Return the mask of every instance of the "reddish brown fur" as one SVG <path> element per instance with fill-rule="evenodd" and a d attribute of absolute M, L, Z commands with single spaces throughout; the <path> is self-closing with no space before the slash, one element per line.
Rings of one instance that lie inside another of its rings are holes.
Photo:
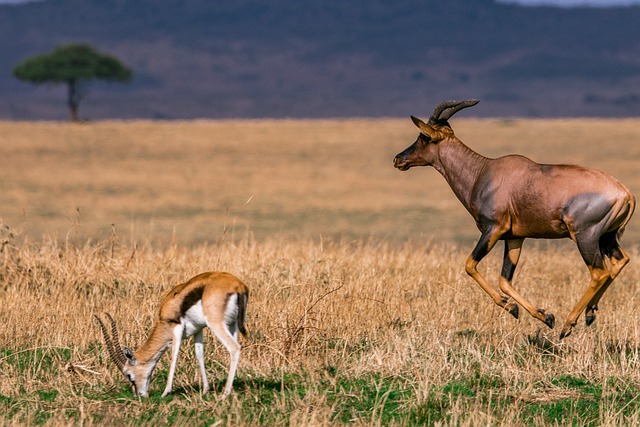
<path fill-rule="evenodd" d="M 586 309 L 586 320 L 588 325 L 594 321 L 598 302 L 610 284 L 630 259 L 617 242 L 636 206 L 634 197 L 624 185 L 606 173 L 573 165 L 545 165 L 536 163 L 523 156 L 513 155 L 492 159 L 480 155 L 463 144 L 455 135 L 448 122 L 448 118 L 460 109 L 475 105 L 477 101 L 456 102 L 447 100 L 436 108 L 428 123 L 411 117 L 421 132 L 416 142 L 394 158 L 395 168 L 406 170 L 414 166 L 432 166 L 443 175 L 460 201 L 473 217 L 482 235 L 466 264 L 466 271 L 493 299 L 496 303 L 518 318 L 518 306 L 492 288 L 477 271 L 477 265 L 499 240 L 505 240 L 505 252 L 500 287 L 505 294 L 526 309 L 530 314 L 553 328 L 555 317 L 532 305 L 513 289 L 511 284 L 524 238 L 571 238 L 576 244 L 591 273 L 591 282 L 587 291 L 567 317 L 560 338 L 568 336 L 582 311 Z"/>

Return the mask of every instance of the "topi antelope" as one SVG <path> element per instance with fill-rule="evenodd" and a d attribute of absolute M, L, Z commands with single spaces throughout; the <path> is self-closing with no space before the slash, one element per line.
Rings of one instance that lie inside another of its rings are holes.
<path fill-rule="evenodd" d="M 630 259 L 617 241 L 634 212 L 635 199 L 629 190 L 617 180 L 602 172 L 573 165 L 557 165 L 539 164 L 519 155 L 510 155 L 494 159 L 484 157 L 464 145 L 455 135 L 447 120 L 458 111 L 477 104 L 477 100 L 461 101 L 446 101 L 437 106 L 427 123 L 415 117 L 410 117 L 420 131 L 417 140 L 394 158 L 394 166 L 404 172 L 414 166 L 433 166 L 445 179 L 455 194 L 474 219 L 481 233 L 481 237 L 466 262 L 466 271 L 497 304 L 518 319 L 518 303 L 532 315 L 553 329 L 555 322 L 554 315 L 531 304 L 512 287 L 514 273 L 525 238 L 572 238 L 590 272 L 590 283 L 588 289 L 569 314 L 561 331 L 560 339 L 569 336 L 583 309 L 587 326 L 595 320 L 598 303 L 607 289 Z M 499 287 L 511 300 L 497 292 L 478 272 L 477 265 L 492 249 L 499 240 L 505 240 L 504 258 Z"/>
<path fill-rule="evenodd" d="M 171 361 L 167 384 L 162 397 L 171 392 L 181 342 L 183 338 L 194 335 L 196 357 L 202 377 L 202 393 L 205 394 L 209 389 L 204 363 L 203 344 L 203 327 L 208 326 L 230 353 L 231 361 L 223 397 L 230 396 L 240 356 L 241 347 L 237 339 L 237 332 L 247 335 L 244 323 L 249 290 L 241 281 L 231 274 L 222 272 L 210 272 L 200 274 L 170 290 L 161 303 L 157 318 L 145 343 L 135 352 L 121 346 L 114 319 L 107 313 L 111 324 L 112 338 L 100 318 L 96 315 L 110 356 L 120 370 L 131 383 L 134 395 L 147 396 L 151 376 L 156 365 L 166 350 L 172 345 Z"/>

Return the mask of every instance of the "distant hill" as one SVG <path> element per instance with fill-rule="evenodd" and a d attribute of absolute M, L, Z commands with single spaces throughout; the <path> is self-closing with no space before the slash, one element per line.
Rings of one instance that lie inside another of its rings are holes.
<path fill-rule="evenodd" d="M 135 78 L 129 86 L 94 84 L 80 108 L 81 115 L 90 119 L 113 118 L 334 117 L 429 115 L 435 103 L 448 98 L 479 98 L 483 103 L 463 113 L 468 116 L 592 116 L 615 117 L 640 115 L 640 7 L 582 8 L 523 7 L 486 0 L 406 0 L 395 2 L 384 0 L 215 0 L 49 0 L 42 2 L 0 6 L 0 119 L 67 119 L 64 86 L 35 86 L 13 79 L 10 71 L 23 58 L 50 51 L 58 44 L 84 41 L 116 56 L 135 70 Z"/>

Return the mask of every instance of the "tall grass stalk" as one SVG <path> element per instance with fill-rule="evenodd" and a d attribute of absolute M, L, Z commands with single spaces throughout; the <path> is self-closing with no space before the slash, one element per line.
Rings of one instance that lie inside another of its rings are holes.
<path fill-rule="evenodd" d="M 308 425 L 342 424 L 541 425 L 563 424 L 600 425 L 637 424 L 640 407 L 640 356 L 637 303 L 639 271 L 634 265 L 625 270 L 604 298 L 594 327 L 578 326 L 572 337 L 560 342 L 556 333 L 524 313 L 518 321 L 497 307 L 462 271 L 468 249 L 454 244 L 412 242 L 397 246 L 378 241 L 336 241 L 271 239 L 260 242 L 251 239 L 194 247 L 126 246 L 116 234 L 107 240 L 79 245 L 51 240 L 35 244 L 6 245 L 0 257 L 0 424 L 152 424 L 191 421 L 197 424 L 248 425 L 271 424 Z M 234 394 L 230 401 L 218 401 L 229 357 L 210 335 L 205 337 L 207 367 L 215 381 L 213 394 L 202 397 L 191 342 L 182 349 L 174 394 L 161 400 L 168 364 L 165 357 L 156 372 L 148 400 L 137 400 L 108 358 L 92 315 L 109 311 L 120 324 L 123 342 L 134 348 L 143 342 L 165 290 L 201 271 L 226 270 L 240 276 L 250 287 L 248 328 Z M 534 245 L 525 252 L 516 285 L 530 298 L 562 319 L 585 289 L 588 277 L 579 261 L 551 248 Z M 499 258 L 487 260 L 488 276 L 498 277 Z"/>

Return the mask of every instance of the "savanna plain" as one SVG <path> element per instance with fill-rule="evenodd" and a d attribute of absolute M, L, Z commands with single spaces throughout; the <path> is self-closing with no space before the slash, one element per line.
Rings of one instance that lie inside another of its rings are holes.
<path fill-rule="evenodd" d="M 558 328 L 551 330 L 522 311 L 518 321 L 497 307 L 464 272 L 464 262 L 479 235 L 472 220 L 436 171 L 423 167 L 400 173 L 392 167 L 393 156 L 414 141 L 417 131 L 408 119 L 324 120 L 51 123 L 0 122 L 0 425 L 8 425 L 452 425 L 640 425 L 640 268 L 640 218 L 633 218 L 621 242 L 633 259 L 602 299 L 595 324 L 586 328 L 583 316 L 571 336 L 560 342 Z M 145 338 L 164 292 L 190 277 L 206 270 L 229 270 L 250 286 L 247 329 L 233 395 L 220 401 L 229 355 L 208 330 L 205 334 L 205 360 L 213 390 L 203 397 L 191 339 L 183 343 L 172 395 L 161 398 L 169 367 L 166 355 L 156 369 L 148 399 L 138 399 L 110 360 L 93 315 L 109 311 L 118 323 L 123 344 L 136 349 Z M 576 163 L 610 172 L 640 195 L 640 120 L 546 120 L 456 119 L 451 121 L 456 134 L 474 150 L 491 157 L 518 152 L 542 163 Z M 562 322 L 588 285 L 588 273 L 571 241 L 526 241 L 514 285 L 532 301 Z M 502 244 L 480 264 L 481 272 L 497 286 L 502 256 Z"/>

